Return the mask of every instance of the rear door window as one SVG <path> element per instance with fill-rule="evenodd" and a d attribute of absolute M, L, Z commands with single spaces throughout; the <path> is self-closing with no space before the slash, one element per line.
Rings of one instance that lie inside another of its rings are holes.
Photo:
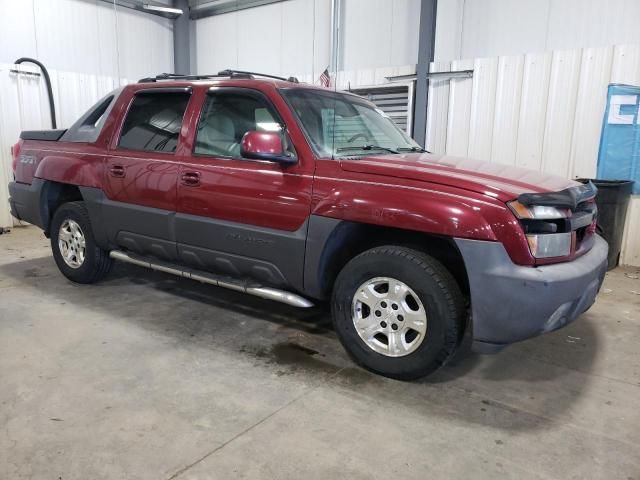
<path fill-rule="evenodd" d="M 147 151 L 173 153 L 176 149 L 185 111 L 191 94 L 187 92 L 166 92 L 150 93 L 144 92 L 136 95 L 129 109 L 123 125 L 118 146 L 127 149 Z"/>

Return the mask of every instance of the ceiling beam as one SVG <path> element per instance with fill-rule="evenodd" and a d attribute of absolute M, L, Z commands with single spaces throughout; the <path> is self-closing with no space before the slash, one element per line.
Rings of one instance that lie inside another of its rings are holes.
<path fill-rule="evenodd" d="M 285 0 L 212 0 L 210 1 L 191 5 L 190 10 L 190 19 L 198 19 L 207 17 L 236 11 L 265 5 L 280 2 Z"/>
<path fill-rule="evenodd" d="M 185 12 L 181 9 L 173 8 L 168 6 L 150 1 L 136 0 L 100 0 L 111 5 L 115 5 L 154 15 L 171 19 L 175 19 L 181 16 Z"/>

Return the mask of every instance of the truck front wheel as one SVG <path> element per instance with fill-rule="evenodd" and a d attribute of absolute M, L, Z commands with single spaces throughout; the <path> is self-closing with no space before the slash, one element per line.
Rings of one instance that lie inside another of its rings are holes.
<path fill-rule="evenodd" d="M 424 253 L 413 249 L 395 246 L 384 246 L 371 249 L 353 258 L 343 269 L 335 282 L 332 299 L 332 310 L 335 329 L 342 344 L 355 361 L 369 370 L 395 379 L 410 380 L 425 376 L 439 368 L 451 357 L 459 343 L 464 323 L 464 303 L 462 294 L 454 278 L 441 263 Z"/>
<path fill-rule="evenodd" d="M 109 256 L 108 252 L 98 247 L 95 241 L 88 212 L 83 202 L 70 202 L 62 205 L 56 210 L 51 223 L 50 238 L 54 259 L 60 271 L 71 281 L 79 283 L 94 283 L 103 278 L 109 271 L 113 262 Z"/>

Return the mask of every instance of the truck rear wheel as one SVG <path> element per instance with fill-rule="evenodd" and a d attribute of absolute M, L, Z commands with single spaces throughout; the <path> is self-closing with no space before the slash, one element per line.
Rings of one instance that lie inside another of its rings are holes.
<path fill-rule="evenodd" d="M 83 202 L 72 202 L 61 205 L 56 211 L 51 222 L 50 238 L 54 259 L 60 271 L 71 281 L 84 284 L 96 282 L 106 276 L 112 266 L 112 260 L 109 256 L 108 252 L 98 247 L 95 241 L 88 212 Z"/>
<path fill-rule="evenodd" d="M 464 315 L 464 304 L 461 292 L 454 278 L 438 261 L 424 253 L 409 248 L 394 246 L 383 246 L 371 249 L 353 258 L 340 272 L 334 286 L 332 301 L 332 309 L 334 325 L 339 338 L 346 350 L 357 363 L 374 372 L 396 379 L 409 380 L 425 376 L 442 366 L 453 354 L 461 339 Z"/>

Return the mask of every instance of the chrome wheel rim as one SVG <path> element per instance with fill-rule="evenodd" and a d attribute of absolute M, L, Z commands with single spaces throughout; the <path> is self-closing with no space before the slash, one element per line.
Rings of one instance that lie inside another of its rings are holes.
<path fill-rule="evenodd" d="M 417 294 L 407 285 L 403 282 L 390 277 L 375 277 L 363 283 L 355 292 L 352 303 L 352 318 L 357 333 L 367 346 L 376 352 L 389 357 L 402 357 L 415 351 L 421 344 L 426 336 L 427 326 L 427 317 L 425 308 Z"/>
<path fill-rule="evenodd" d="M 76 269 L 82 266 L 85 260 L 86 242 L 84 234 L 78 223 L 70 219 L 65 219 L 59 230 L 58 237 L 58 243 L 60 252 L 65 263 L 70 267 Z"/>

